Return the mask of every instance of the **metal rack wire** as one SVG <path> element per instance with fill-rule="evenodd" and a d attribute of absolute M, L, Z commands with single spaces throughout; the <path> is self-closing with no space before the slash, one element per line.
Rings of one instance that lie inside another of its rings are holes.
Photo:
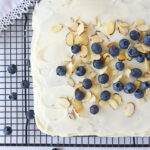
<path fill-rule="evenodd" d="M 62 138 L 60 137 L 52 137 L 44 134 L 39 131 L 36 127 L 34 120 L 28 121 L 25 116 L 25 112 L 30 109 L 33 109 L 33 98 L 32 83 L 32 79 L 30 75 L 30 68 L 27 67 L 26 62 L 29 58 L 30 54 L 30 48 L 32 33 L 31 24 L 31 20 L 32 12 L 33 8 L 30 8 L 29 14 L 23 14 L 22 20 L 16 20 L 14 25 L 10 25 L 7 31 L 3 31 L 0 37 L 0 146 L 60 146 L 70 146 L 79 147 L 83 146 L 88 147 L 144 147 L 150 147 L 150 138 L 148 137 L 143 138 L 125 137 L 118 138 L 104 137 L 94 137 L 94 136 Z M 10 64 L 16 64 L 18 68 L 17 74 L 11 75 L 7 72 L 7 66 Z M 6 125 L 11 126 L 13 131 L 11 136 L 7 136 L 3 135 L 3 129 Z M 22 89 L 19 83 L 23 80 L 27 80 L 30 81 L 30 87 L 27 89 Z M 10 101 L 8 97 L 9 97 L 10 92 L 16 92 L 19 98 L 15 101 Z"/>

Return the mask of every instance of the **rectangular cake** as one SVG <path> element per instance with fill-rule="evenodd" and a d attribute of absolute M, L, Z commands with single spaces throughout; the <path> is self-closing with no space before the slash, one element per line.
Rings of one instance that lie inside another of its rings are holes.
<path fill-rule="evenodd" d="M 33 78 L 34 96 L 34 108 L 37 127 L 43 132 L 50 135 L 63 137 L 70 136 L 83 136 L 87 135 L 108 136 L 150 136 L 150 82 L 150 7 L 150 0 L 42 0 L 35 8 L 33 15 L 33 34 L 31 50 L 31 70 Z"/>

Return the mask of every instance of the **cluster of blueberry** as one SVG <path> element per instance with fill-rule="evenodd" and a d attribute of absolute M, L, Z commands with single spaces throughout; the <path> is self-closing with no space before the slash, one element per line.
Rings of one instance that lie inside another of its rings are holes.
<path fill-rule="evenodd" d="M 7 71 L 11 74 L 15 74 L 17 71 L 17 66 L 13 64 L 10 64 L 7 69 Z M 25 115 L 27 116 L 25 117 L 29 120 L 34 119 L 34 111 L 32 110 L 28 110 Z M 12 132 L 12 128 L 9 126 L 7 126 L 3 129 L 3 133 L 6 135 L 10 135 Z M 29 88 L 29 81 L 25 80 L 24 79 L 21 83 L 21 88 L 26 89 L 24 88 Z M 17 93 L 13 92 L 11 92 L 9 96 L 9 99 L 12 100 L 12 101 L 17 100 Z M 30 60 L 27 60 L 26 64 L 30 69 Z"/>
<path fill-rule="evenodd" d="M 134 93 L 135 97 L 139 99 L 145 96 L 143 90 L 145 90 L 150 87 L 150 84 L 147 82 L 142 82 L 140 86 L 140 89 L 136 89 L 136 86 L 132 83 L 130 82 L 124 85 L 121 81 L 119 81 L 113 84 L 113 89 L 118 92 L 124 90 L 125 93 L 130 94 Z M 134 46 L 129 47 L 130 43 L 131 42 L 127 39 L 121 39 L 119 43 L 119 47 L 124 50 L 127 49 L 128 49 L 128 56 L 132 58 L 135 58 L 137 62 L 141 63 L 142 62 L 147 58 L 149 61 L 150 59 L 150 53 L 146 54 L 142 53 L 139 52 L 137 48 L 133 47 Z M 100 44 L 98 43 L 94 43 L 91 45 L 91 49 L 94 54 L 99 54 L 102 52 L 102 48 Z M 105 73 L 98 76 L 98 81 L 100 84 L 104 84 L 108 82 L 109 81 L 109 77 L 108 74 Z M 116 46 L 111 46 L 108 51 L 111 56 L 114 57 L 118 56 L 119 54 L 119 48 Z M 100 99 L 104 101 L 108 101 L 110 99 L 111 95 L 111 94 L 109 91 L 105 90 L 100 94 Z M 100 60 L 94 60 L 93 63 L 93 67 L 96 69 L 100 69 L 104 67 L 104 63 L 103 59 L 98 59 Z M 135 77 L 133 78 L 138 78 L 142 76 L 142 72 L 141 70 L 137 68 L 133 68 L 131 71 L 131 76 Z M 78 76 L 82 76 L 85 75 L 86 71 L 86 69 L 82 66 L 78 66 L 75 70 L 75 74 Z M 134 30 L 130 32 L 130 38 L 135 41 L 140 39 L 140 34 L 138 31 Z M 66 70 L 65 66 L 58 66 L 56 70 L 57 75 L 62 76 L 63 76 L 66 74 Z M 85 95 L 84 92 L 80 91 L 81 90 L 76 90 L 75 94 L 75 98 L 80 101 L 83 100 Z M 92 86 L 92 81 L 89 79 L 84 79 L 82 85 L 85 89 L 90 89 Z M 124 70 L 125 66 L 123 62 L 120 61 L 115 64 L 116 69 L 120 71 Z M 71 50 L 73 54 L 78 54 L 76 53 L 80 52 L 80 46 L 76 44 L 71 47 Z M 94 114 L 98 113 L 99 109 L 97 105 L 94 105 L 90 107 L 90 111 L 93 115 Z M 150 35 L 146 35 L 143 39 L 143 43 L 148 46 L 150 46 Z"/>

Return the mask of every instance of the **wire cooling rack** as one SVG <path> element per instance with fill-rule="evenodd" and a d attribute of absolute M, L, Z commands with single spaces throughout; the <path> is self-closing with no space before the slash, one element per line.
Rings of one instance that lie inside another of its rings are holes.
<path fill-rule="evenodd" d="M 30 75 L 30 68 L 26 65 L 26 61 L 30 58 L 30 50 L 32 34 L 31 23 L 32 14 L 33 8 L 30 8 L 29 14 L 23 14 L 22 20 L 16 20 L 14 25 L 10 25 L 7 31 L 2 31 L 0 38 L 0 146 L 70 146 L 79 147 L 83 146 L 88 147 L 132 147 L 150 147 L 150 138 L 148 137 L 143 138 L 137 137 L 136 138 L 132 137 L 110 138 L 112 137 L 93 137 L 95 136 L 77 137 L 64 138 L 58 137 L 52 137 L 44 134 L 40 132 L 37 128 L 34 120 L 28 121 L 25 116 L 26 111 L 33 108 L 33 94 L 32 79 Z M 16 64 L 18 68 L 17 74 L 11 75 L 7 72 L 7 66 L 10 64 Z M 5 136 L 3 133 L 3 128 L 6 126 L 11 126 L 13 131 L 10 136 Z M 22 89 L 20 85 L 22 80 L 28 80 L 30 83 L 30 87 L 27 89 Z M 16 92 L 18 96 L 16 101 L 9 101 L 9 94 L 12 92 Z"/>

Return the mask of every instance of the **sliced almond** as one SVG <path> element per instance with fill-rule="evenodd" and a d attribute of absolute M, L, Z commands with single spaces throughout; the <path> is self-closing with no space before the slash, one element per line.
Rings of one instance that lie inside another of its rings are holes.
<path fill-rule="evenodd" d="M 70 56 L 66 56 L 63 58 L 63 62 L 72 62 L 72 58 Z"/>
<path fill-rule="evenodd" d="M 106 102 L 101 100 L 100 99 L 99 106 L 103 107 L 101 106 L 105 106 L 109 104 L 109 102 L 107 100 Z"/>
<path fill-rule="evenodd" d="M 148 73 L 150 70 L 150 65 L 149 61 L 145 58 L 145 68 Z"/>
<path fill-rule="evenodd" d="M 81 47 L 81 51 L 77 54 L 81 57 L 84 58 L 88 55 L 88 50 L 87 46 L 82 45 Z"/>
<path fill-rule="evenodd" d="M 72 87 L 76 86 L 75 85 L 75 83 L 73 79 L 72 78 L 68 78 L 67 83 Z"/>
<path fill-rule="evenodd" d="M 66 35 L 66 43 L 68 46 L 72 46 L 74 43 L 75 36 L 74 33 L 70 32 Z"/>
<path fill-rule="evenodd" d="M 81 65 L 81 61 L 82 63 L 81 59 L 75 59 L 77 60 L 73 60 L 72 64 L 73 62 L 72 69 L 72 74 L 74 72 L 77 66 Z"/>
<path fill-rule="evenodd" d="M 128 69 L 125 69 L 124 74 L 125 72 L 125 75 L 129 78 L 131 73 L 131 69 L 130 68 L 126 68 Z"/>
<path fill-rule="evenodd" d="M 65 108 L 67 108 L 71 105 L 70 104 L 67 98 L 61 97 L 57 98 L 58 105 L 59 104 Z"/>
<path fill-rule="evenodd" d="M 103 56 L 105 64 L 108 65 L 113 59 L 113 58 L 109 53 L 105 53 Z"/>
<path fill-rule="evenodd" d="M 54 26 L 49 30 L 52 32 L 59 32 L 63 29 L 63 25 L 61 24 L 59 24 Z"/>
<path fill-rule="evenodd" d="M 101 37 L 99 36 L 96 34 L 97 35 L 92 35 L 90 38 L 90 39 L 92 42 L 101 43 L 103 42 L 103 39 L 99 38 Z"/>
<path fill-rule="evenodd" d="M 83 22 L 78 26 L 77 30 L 77 34 L 80 35 L 84 32 L 84 23 Z"/>
<path fill-rule="evenodd" d="M 133 23 L 133 27 L 136 28 L 138 27 L 136 26 L 144 25 L 145 23 L 145 21 L 143 20 L 138 19 Z"/>
<path fill-rule="evenodd" d="M 91 61 L 98 60 L 102 57 L 101 56 L 97 54 L 93 54 L 92 52 L 90 59 Z"/>
<path fill-rule="evenodd" d="M 138 99 L 138 103 L 140 104 L 144 104 L 146 101 L 146 99 L 144 98 L 140 98 L 142 99 Z"/>
<path fill-rule="evenodd" d="M 120 33 L 124 35 L 126 35 L 129 31 L 129 26 L 130 28 L 129 24 L 123 21 L 119 20 L 118 21 L 117 19 L 116 24 Z"/>
<path fill-rule="evenodd" d="M 78 28 L 78 23 L 77 22 L 74 22 L 70 23 L 70 24 L 68 28 L 71 32 L 76 32 Z"/>
<path fill-rule="evenodd" d="M 120 96 L 118 93 L 115 93 L 112 95 L 112 99 L 116 101 L 118 105 L 121 105 L 123 101 L 122 100 L 121 94 Z"/>
<path fill-rule="evenodd" d="M 119 105 L 118 104 L 115 100 L 111 99 L 109 101 L 110 106 L 115 110 L 118 109 Z"/>
<path fill-rule="evenodd" d="M 69 62 L 66 66 L 67 70 L 66 76 L 69 77 L 72 75 L 73 71 L 72 72 L 73 68 L 73 65 L 71 61 L 70 64 Z"/>
<path fill-rule="evenodd" d="M 131 62 L 132 58 L 128 56 L 128 53 L 124 53 L 126 54 L 126 58 L 129 62 L 130 60 Z"/>
<path fill-rule="evenodd" d="M 102 69 L 100 69 L 99 73 L 102 74 L 107 73 L 108 69 L 108 66 L 103 67 Z"/>
<path fill-rule="evenodd" d="M 82 102 L 75 99 L 73 103 L 74 108 L 77 113 L 81 112 L 83 108 Z"/>
<path fill-rule="evenodd" d="M 117 55 L 117 59 L 120 61 L 124 61 L 128 58 L 126 58 L 126 53 L 120 53 L 118 57 Z"/>
<path fill-rule="evenodd" d="M 143 82 L 150 81 L 150 74 L 146 72 L 145 72 L 142 77 L 138 78 L 139 81 Z"/>
<path fill-rule="evenodd" d="M 146 53 L 150 52 L 150 47 L 145 45 L 141 43 L 136 44 L 134 45 L 138 50 L 138 51 L 142 53 Z"/>
<path fill-rule="evenodd" d="M 110 87 L 110 82 L 103 84 L 103 88 L 107 88 Z"/>
<path fill-rule="evenodd" d="M 84 45 L 88 45 L 89 44 L 89 40 L 88 36 L 86 32 L 83 33 L 79 36 L 80 35 L 76 36 L 75 40 L 75 44 Z"/>
<path fill-rule="evenodd" d="M 123 76 L 123 74 L 121 74 L 112 82 L 115 83 L 117 82 L 120 81 Z"/>
<path fill-rule="evenodd" d="M 85 95 L 84 100 L 83 98 L 82 102 L 87 102 L 91 101 L 92 93 L 91 92 L 87 92 Z"/>
<path fill-rule="evenodd" d="M 95 96 L 99 97 L 100 93 L 101 93 L 102 89 L 100 84 L 93 84 L 93 85 L 90 90 L 93 94 L 94 93 Z"/>
<path fill-rule="evenodd" d="M 134 84 L 136 87 L 136 89 L 139 89 L 140 87 L 141 82 L 139 80 L 136 80 L 135 79 Z"/>
<path fill-rule="evenodd" d="M 135 110 L 135 104 L 131 102 L 130 102 L 126 104 L 125 109 L 125 115 L 128 117 L 130 117 L 134 114 Z"/>
<path fill-rule="evenodd" d="M 105 27 L 105 30 L 106 34 L 111 35 L 114 33 L 115 29 L 115 25 L 113 21 L 109 21 L 109 23 L 108 21 Z"/>
<path fill-rule="evenodd" d="M 146 24 L 142 25 L 137 26 L 137 29 L 140 31 L 145 32 L 150 30 L 150 26 Z"/>
<path fill-rule="evenodd" d="M 150 99 L 150 88 L 146 89 L 146 97 L 147 95 Z"/>

